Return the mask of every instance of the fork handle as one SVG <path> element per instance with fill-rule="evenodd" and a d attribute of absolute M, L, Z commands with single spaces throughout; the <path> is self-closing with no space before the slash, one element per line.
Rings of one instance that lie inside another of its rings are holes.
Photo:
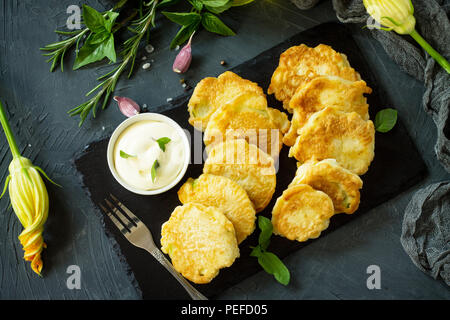
<path fill-rule="evenodd" d="M 159 249 L 156 249 L 149 251 L 151 255 L 167 269 L 184 288 L 193 300 L 209 300 L 192 286 L 173 266 Z"/>

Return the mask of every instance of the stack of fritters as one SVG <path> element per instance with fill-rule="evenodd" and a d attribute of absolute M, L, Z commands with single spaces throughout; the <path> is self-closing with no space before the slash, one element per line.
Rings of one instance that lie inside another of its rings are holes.
<path fill-rule="evenodd" d="M 241 138 L 246 139 L 248 143 L 256 145 L 261 149 L 276 159 L 282 146 L 283 136 L 290 127 L 289 121 L 286 114 L 275 109 L 268 107 L 266 97 L 262 89 L 255 83 L 240 77 L 232 72 L 228 71 L 215 78 L 206 78 L 200 81 L 196 87 L 188 104 L 188 110 L 190 114 L 189 122 L 196 128 L 204 132 L 204 142 L 208 149 L 213 145 L 229 139 L 236 139 Z"/>
<path fill-rule="evenodd" d="M 277 99 L 283 102 L 283 107 L 293 114 L 289 130 L 284 136 L 283 142 L 290 147 L 289 156 L 298 160 L 298 168 L 295 178 L 275 204 L 272 214 L 274 232 L 287 238 L 303 241 L 319 236 L 321 231 L 328 227 L 330 216 L 339 213 L 353 214 L 357 209 L 360 201 L 360 190 L 363 184 L 359 176 L 366 173 L 374 156 L 375 129 L 373 123 L 369 119 L 368 106 L 365 94 L 370 94 L 371 90 L 350 65 L 346 56 L 325 45 L 320 45 L 314 48 L 302 45 L 288 48 L 280 57 L 279 65 L 273 75 L 268 92 L 273 93 Z"/>
<path fill-rule="evenodd" d="M 295 177 L 289 186 L 277 200 L 272 212 L 273 232 L 291 240 L 304 241 L 317 237 L 328 227 L 330 219 L 334 214 L 342 213 L 351 214 L 357 210 L 360 202 L 360 193 L 363 183 L 359 176 L 365 173 L 374 157 L 374 125 L 369 119 L 368 106 L 365 95 L 372 91 L 350 65 L 346 56 L 325 45 L 310 48 L 303 44 L 289 49 L 281 55 L 279 65 L 273 75 L 268 92 L 273 94 L 293 116 L 290 122 L 284 112 L 268 107 L 265 93 L 258 85 L 231 72 L 226 72 L 216 78 L 204 78 L 196 87 L 188 104 L 189 123 L 203 132 L 208 155 L 201 177 L 190 179 L 177 192 L 182 205 L 177 207 L 162 228 L 162 250 L 170 256 L 175 268 L 188 279 L 197 283 L 209 283 L 222 268 L 230 266 L 239 255 L 238 245 L 255 230 L 256 214 L 266 208 L 273 196 L 276 184 L 275 162 L 278 157 L 283 143 L 291 147 L 288 155 L 298 160 L 298 167 Z"/>
<path fill-rule="evenodd" d="M 275 190 L 276 180 L 275 160 L 278 156 L 282 146 L 283 134 L 287 132 L 290 126 L 287 115 L 280 111 L 267 106 L 266 96 L 258 85 L 231 72 L 225 72 L 217 78 L 205 78 L 197 85 L 189 102 L 190 123 L 197 129 L 204 131 L 204 142 L 207 148 L 208 157 L 205 163 L 202 175 L 195 179 L 189 178 L 178 192 L 179 199 L 183 205 L 175 209 L 170 218 L 163 226 L 161 243 L 163 252 L 168 253 L 176 269 L 189 280 L 198 283 L 209 283 L 218 273 L 221 268 L 230 266 L 239 255 L 238 245 L 255 230 L 256 213 L 261 211 L 269 204 Z M 236 241 L 231 240 L 231 233 Z"/>

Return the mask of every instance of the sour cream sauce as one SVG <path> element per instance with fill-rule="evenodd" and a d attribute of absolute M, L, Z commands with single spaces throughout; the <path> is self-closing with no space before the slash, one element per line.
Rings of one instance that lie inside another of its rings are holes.
<path fill-rule="evenodd" d="M 123 131 L 116 141 L 114 149 L 114 163 L 116 171 L 122 180 L 132 187 L 142 190 L 152 190 L 161 188 L 167 185 L 176 178 L 183 166 L 183 161 L 185 157 L 185 152 L 182 139 L 175 128 L 164 122 L 148 120 L 143 120 L 133 124 Z M 157 140 L 164 137 L 171 139 L 165 146 L 165 151 L 162 150 Z M 154 182 L 152 178 L 152 169 L 156 159 L 159 165 L 157 166 Z M 121 156 L 121 151 L 130 157 Z"/>

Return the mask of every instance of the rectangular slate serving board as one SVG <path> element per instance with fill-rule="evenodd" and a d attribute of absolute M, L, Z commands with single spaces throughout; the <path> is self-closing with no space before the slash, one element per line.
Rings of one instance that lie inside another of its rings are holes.
<path fill-rule="evenodd" d="M 333 230 L 404 191 L 420 181 L 426 175 L 426 168 L 424 163 L 401 121 L 401 114 L 399 121 L 393 130 L 386 134 L 376 133 L 375 158 L 367 174 L 362 177 L 364 184 L 361 194 L 361 202 L 359 210 L 353 215 L 340 214 L 332 218 L 329 228 L 322 233 L 321 237 L 325 237 Z M 157 245 L 160 246 L 161 224 L 168 220 L 173 209 L 180 204 L 177 195 L 178 190 L 188 177 L 198 177 L 202 172 L 203 165 L 191 164 L 181 182 L 168 192 L 155 196 L 144 196 L 136 195 L 122 188 L 114 179 L 108 169 L 106 159 L 107 139 L 91 143 L 75 161 L 75 166 L 82 176 L 83 182 L 94 204 L 101 202 L 109 192 L 113 193 L 141 219 L 150 229 Z M 371 119 L 374 119 L 376 112 L 390 105 L 386 100 L 381 87 L 371 73 L 359 49 L 347 27 L 336 23 L 327 23 L 298 34 L 231 70 L 244 78 L 257 82 L 263 89 L 267 91 L 271 76 L 277 65 L 280 54 L 291 46 L 304 43 L 311 47 L 321 43 L 331 45 L 334 49 L 347 55 L 351 64 L 374 91 L 369 97 Z M 108 219 L 104 219 L 107 232 L 113 235 L 120 247 L 120 254 L 124 256 L 142 291 L 144 299 L 185 299 L 189 298 L 182 288 L 162 266 L 148 253 L 131 245 L 111 223 Z M 249 256 L 251 246 L 257 245 L 257 230 L 240 245 L 240 256 L 230 268 L 222 269 L 217 277 L 209 284 L 196 286 L 202 293 L 211 298 L 261 270 L 255 258 Z M 294 177 L 296 168 L 296 161 L 292 158 L 288 158 L 288 147 L 283 147 L 280 157 L 276 191 L 270 204 L 261 214 L 270 218 L 274 203 Z M 173 100 L 170 106 L 164 106 L 162 110 L 171 109 L 162 113 L 172 118 L 193 135 L 194 129 L 188 123 L 187 103 L 192 92 Z M 278 236 L 273 236 L 269 249 L 282 258 L 315 240 L 302 243 L 288 240 Z M 269 106 L 281 109 L 281 104 L 268 95 Z"/>

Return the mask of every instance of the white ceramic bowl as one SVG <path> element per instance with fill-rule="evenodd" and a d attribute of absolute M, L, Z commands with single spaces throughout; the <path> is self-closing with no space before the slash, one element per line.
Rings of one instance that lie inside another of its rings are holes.
<path fill-rule="evenodd" d="M 114 131 L 109 141 L 107 149 L 107 160 L 110 171 L 118 183 L 131 192 L 142 195 L 155 195 L 167 191 L 176 185 L 183 177 L 186 171 L 190 161 L 190 144 L 187 136 L 185 132 L 175 121 L 168 117 L 157 113 L 141 113 L 127 119 L 120 124 Z M 114 147 L 117 140 L 123 131 L 131 125 L 142 120 L 149 120 L 165 122 L 175 129 L 181 138 L 183 143 L 185 157 L 182 169 L 173 181 L 167 185 L 158 189 L 146 190 L 138 189 L 127 184 L 118 174 L 115 168 L 114 159 Z"/>

